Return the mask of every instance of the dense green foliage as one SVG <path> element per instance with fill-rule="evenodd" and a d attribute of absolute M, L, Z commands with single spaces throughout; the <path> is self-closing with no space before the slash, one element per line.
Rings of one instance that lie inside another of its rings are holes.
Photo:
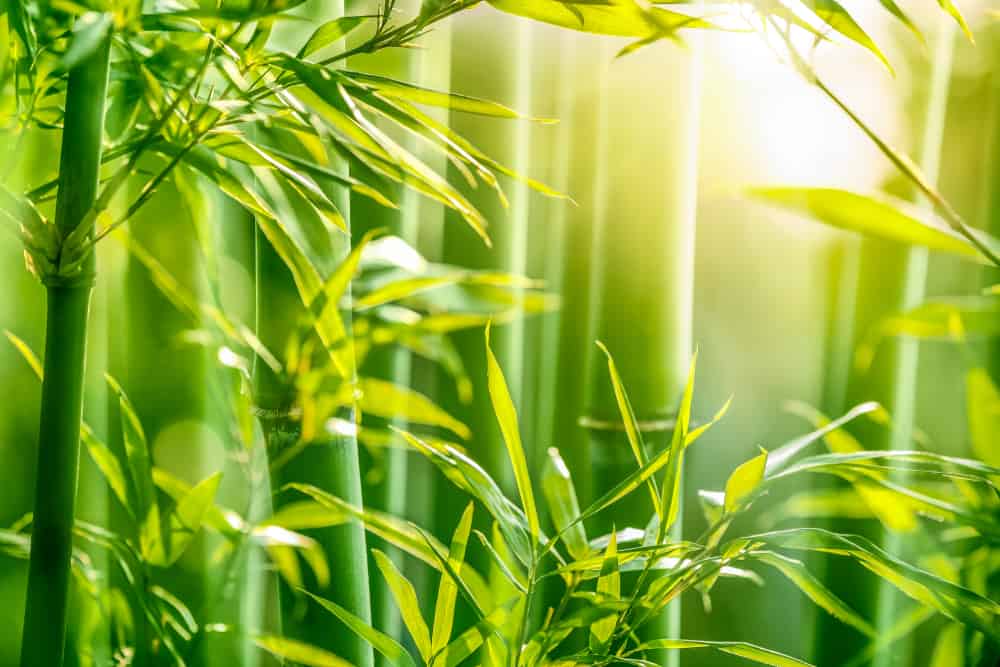
<path fill-rule="evenodd" d="M 91 664 L 185 665 L 282 660 L 301 665 L 426 665 L 655 664 L 665 655 L 714 652 L 779 667 L 811 663 L 749 642 L 690 638 L 662 620 L 665 608 L 693 592 L 709 610 L 716 584 L 731 579 L 763 584 L 762 571 L 785 578 L 826 614 L 861 634 L 877 654 L 881 628 L 902 635 L 916 626 L 908 616 L 873 619 L 809 570 L 815 554 L 843 559 L 915 604 L 915 613 L 947 619 L 937 647 L 943 666 L 952 654 L 987 659 L 1000 641 L 1000 608 L 989 588 L 1000 532 L 995 444 L 999 391 L 982 364 L 968 365 L 969 423 L 977 461 L 909 447 L 909 435 L 887 450 L 867 450 L 845 427 L 856 421 L 896 429 L 887 410 L 867 400 L 834 419 L 802 403 L 793 407 L 815 430 L 735 467 L 720 490 L 699 490 L 703 524 L 680 531 L 686 450 L 726 415 L 728 401 L 704 424 L 693 418 L 695 362 L 682 382 L 691 344 L 694 182 L 692 126 L 677 124 L 677 172 L 656 240 L 603 219 L 594 236 L 594 332 L 605 341 L 589 353 L 591 456 L 599 464 L 613 440 L 615 464 L 596 471 L 581 499 L 565 459 L 573 441 L 551 448 L 518 419 L 530 387 L 519 351 L 525 332 L 519 318 L 555 309 L 559 298 L 524 273 L 529 189 L 560 202 L 568 196 L 522 173 L 532 166 L 516 154 L 511 169 L 427 109 L 531 123 L 542 121 L 495 102 L 354 68 L 366 56 L 417 46 L 438 23 L 482 3 L 478 0 L 443 0 L 403 9 L 386 0 L 363 7 L 310 7 L 306 0 L 3 2 L 5 120 L 16 143 L 33 131 L 57 131 L 62 147 L 58 176 L 17 193 L 0 182 L 0 218 L 23 241 L 27 268 L 47 287 L 48 313 L 44 360 L 12 332 L 7 337 L 43 383 L 35 510 L 0 535 L 5 553 L 30 560 L 21 667 Z M 832 29 L 892 67 L 881 49 L 837 2 L 803 2 L 796 12 L 773 2 L 722 2 L 678 8 L 619 1 L 491 0 L 492 9 L 573 30 L 630 38 L 620 56 L 692 29 L 760 29 L 776 51 L 852 121 L 930 205 L 923 209 L 834 187 L 761 187 L 753 195 L 841 228 L 1000 266 L 1000 241 L 966 223 L 915 163 L 880 137 L 816 72 L 798 42 L 799 32 L 823 42 Z M 225 444 L 227 469 L 189 480 L 157 464 L 142 418 L 119 379 L 106 375 L 114 427 L 82 420 L 88 306 L 101 243 L 118 243 L 190 326 L 185 340 L 212 360 L 206 383 Z M 415 195 L 450 210 L 488 247 L 497 236 L 507 259 L 500 270 L 427 260 L 410 242 L 376 227 L 352 240 L 351 198 L 391 210 L 414 205 Z M 400 475 L 399 466 L 379 466 L 408 452 L 421 454 L 464 499 L 458 526 L 421 526 L 362 500 L 362 473 Z M 866 366 L 886 337 L 944 338 L 964 347 L 969 336 L 997 334 L 996 288 L 983 295 L 930 302 L 880 320 L 858 348 L 856 364 Z M 192 235 L 204 262 L 204 287 L 171 272 L 128 226 L 170 187 L 194 207 L 226 198 L 239 215 L 193 216 Z M 502 446 L 472 456 L 465 443 L 479 435 L 439 401 L 365 365 L 373 356 L 402 350 L 436 365 L 462 401 L 476 385 Z M 255 321 L 225 307 L 219 246 L 253 218 Z M 866 537 L 788 519 L 822 514 L 862 512 L 893 532 L 917 534 L 919 559 L 902 558 Z M 106 487 L 116 520 L 104 523 L 78 518 L 75 503 L 80 441 Z M 516 183 L 514 228 L 492 233 L 473 185 L 508 203 L 500 176 Z M 624 303 L 659 324 L 637 350 L 619 350 L 635 338 L 614 319 Z M 198 551 L 206 560 L 188 598 L 169 588 L 167 575 Z M 372 612 L 369 589 L 376 578 L 403 622 Z M 646 261 L 661 271 L 647 283 L 629 281 L 621 266 Z M 467 352 L 450 337 L 459 332 L 479 348 L 483 367 L 466 367 Z M 893 18 L 921 35 L 902 7 L 882 1 Z M 519 328 L 491 346 L 491 327 L 513 322 Z M 969 34 L 966 21 L 951 2 L 939 2 L 945 12 Z M 327 12 L 318 27 L 300 28 L 312 9 Z M 225 482 L 243 492 L 239 502 L 221 499 Z M 802 493 L 799 479 L 835 479 Z M 806 455 L 821 440 L 829 452 Z"/>

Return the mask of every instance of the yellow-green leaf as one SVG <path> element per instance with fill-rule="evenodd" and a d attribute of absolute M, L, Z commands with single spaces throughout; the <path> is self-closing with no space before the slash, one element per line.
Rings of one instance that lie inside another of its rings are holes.
<path fill-rule="evenodd" d="M 966 399 L 970 438 L 973 451 L 978 458 L 989 465 L 1000 466 L 1000 447 L 997 440 L 1000 435 L 1000 392 L 985 369 L 977 367 L 969 370 L 966 375 Z"/>
<path fill-rule="evenodd" d="M 490 346 L 490 324 L 485 329 L 485 338 L 487 361 L 488 388 L 493 408 L 505 442 L 519 493 L 533 540 L 537 542 L 540 533 L 538 516 L 530 477 L 519 431 L 519 426 L 516 411 L 501 368 Z"/>
<path fill-rule="evenodd" d="M 264 636 L 255 638 L 254 642 L 258 647 L 279 658 L 283 658 L 306 667 L 352 667 L 351 663 L 327 651 L 305 643 L 283 637 L 273 636 Z"/>
<path fill-rule="evenodd" d="M 731 474 L 727 481 L 725 488 L 725 501 L 724 508 L 727 513 L 736 511 L 747 497 L 751 495 L 764 477 L 767 460 L 767 451 L 761 448 L 761 453 L 738 466 Z"/>
<path fill-rule="evenodd" d="M 867 196 L 844 190 L 831 188 L 795 187 L 757 187 L 750 190 L 751 195 L 771 203 L 814 218 L 821 222 L 838 228 L 892 241 L 926 247 L 932 250 L 944 252 L 981 262 L 985 261 L 975 247 L 967 240 L 930 217 L 929 213 L 885 197 Z"/>
<path fill-rule="evenodd" d="M 443 649 L 451 639 L 458 589 L 457 583 L 447 573 L 443 572 L 439 584 L 435 607 L 431 643 L 431 653 L 434 654 Z M 471 531 L 472 520 L 475 506 L 470 502 L 464 512 L 454 533 L 448 555 L 448 563 L 451 569 L 457 572 L 461 570 L 465 559 L 465 553 Z"/>
<path fill-rule="evenodd" d="M 386 581 L 399 609 L 403 621 L 412 638 L 417 649 L 425 663 L 429 661 L 432 654 L 431 639 L 427 625 L 421 613 L 415 590 L 412 584 L 398 569 L 392 559 L 383 552 L 377 549 L 373 549 L 373 554 L 376 564 Z"/>
<path fill-rule="evenodd" d="M 617 533 L 612 530 L 604 556 L 600 575 L 597 582 L 596 592 L 616 600 L 621 594 L 621 578 L 617 550 Z M 602 645 L 610 639 L 617 623 L 617 614 L 595 622 L 591 626 L 591 645 Z"/>

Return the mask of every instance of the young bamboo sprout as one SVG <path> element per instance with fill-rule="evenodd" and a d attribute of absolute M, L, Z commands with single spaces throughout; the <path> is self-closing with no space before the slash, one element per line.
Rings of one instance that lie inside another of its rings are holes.
<path fill-rule="evenodd" d="M 31 553 L 21 656 L 21 667 L 61 667 L 66 641 L 67 609 L 83 397 L 88 313 L 97 260 L 89 250 L 80 271 L 68 279 L 57 275 L 46 277 L 47 297 L 46 338 Z M 95 202 L 101 161 L 106 93 L 109 75 L 110 37 L 105 37 L 93 52 L 70 71 L 67 88 L 55 222 L 64 254 L 74 252 L 65 239 L 80 238 L 76 231 Z"/>

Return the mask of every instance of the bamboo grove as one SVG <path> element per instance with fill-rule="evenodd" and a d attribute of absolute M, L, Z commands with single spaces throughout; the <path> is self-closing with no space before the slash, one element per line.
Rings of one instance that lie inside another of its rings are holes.
<path fill-rule="evenodd" d="M 968 222 L 939 189 L 956 44 L 973 38 L 973 23 L 949 0 L 927 13 L 886 0 L 878 10 L 929 52 L 916 161 L 897 148 L 822 75 L 813 57 L 819 48 L 865 50 L 875 68 L 894 65 L 848 9 L 833 0 L 649 3 L 626 0 L 80 0 L 1 0 L 3 156 L 0 216 L 44 302 L 44 348 L 9 327 L 9 349 L 40 384 L 34 474 L 31 510 L 0 531 L 2 557 L 27 562 L 17 658 L 21 667 L 124 665 L 458 666 L 473 665 L 889 664 L 986 665 L 1000 658 L 998 405 L 992 338 L 999 334 L 995 186 L 983 205 L 993 226 Z M 708 457 L 734 398 L 707 405 L 700 388 L 726 391 L 697 367 L 695 287 L 705 36 L 755 34 L 897 172 L 893 191 L 871 195 L 828 183 L 750 186 L 742 196 L 865 237 L 839 244 L 832 276 L 834 309 L 821 400 L 790 404 L 801 431 L 785 443 L 732 443 L 743 458 L 717 485 L 691 484 L 692 460 Z M 704 635 L 691 604 L 708 613 L 730 585 L 766 597 L 775 585 L 792 586 L 814 610 L 810 639 L 780 650 L 752 637 Z M 917 425 L 918 344 L 942 340 L 962 364 L 971 455 L 936 448 Z M 932 259 L 941 255 L 985 267 L 973 294 L 927 298 Z M 649 171 L 657 175 L 655 192 L 634 192 Z M 491 29 L 469 29 L 468 18 L 484 16 Z"/>

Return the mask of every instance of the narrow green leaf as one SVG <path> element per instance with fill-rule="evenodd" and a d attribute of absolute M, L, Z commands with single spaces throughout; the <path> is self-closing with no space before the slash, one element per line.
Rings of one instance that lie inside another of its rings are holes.
<path fill-rule="evenodd" d="M 939 6 L 954 18 L 961 28 L 969 41 L 972 43 L 976 42 L 969 26 L 961 12 L 952 0 L 938 0 Z"/>
<path fill-rule="evenodd" d="M 966 399 L 970 437 L 973 452 L 979 459 L 990 465 L 1000 467 L 1000 448 L 997 444 L 1000 433 L 1000 393 L 986 369 L 976 367 L 969 370 L 966 374 Z"/>
<path fill-rule="evenodd" d="M 255 639 L 254 643 L 263 650 L 279 658 L 286 659 L 307 667 L 352 667 L 351 663 L 323 649 L 295 640 L 277 636 L 263 636 Z"/>
<path fill-rule="evenodd" d="M 696 349 L 691 361 L 687 379 L 676 418 L 671 443 L 669 447 L 663 486 L 661 492 L 659 516 L 664 517 L 661 522 L 659 532 L 661 538 L 666 535 L 679 514 L 684 451 L 685 452 L 690 420 L 698 353 Z"/>
<path fill-rule="evenodd" d="M 372 550 L 376 564 L 386 581 L 399 609 L 403 621 L 412 638 L 417 649 L 425 663 L 429 663 L 432 650 L 430 634 L 426 623 L 421 613 L 415 590 L 412 584 L 398 569 L 392 559 L 383 552 L 377 549 Z"/>
<path fill-rule="evenodd" d="M 659 639 L 641 643 L 633 652 L 655 650 L 669 650 L 707 648 L 712 648 L 718 651 L 747 659 L 760 664 L 768 665 L 772 667 L 814 667 L 809 663 L 798 659 L 769 649 L 745 642 L 673 639 Z"/>
<path fill-rule="evenodd" d="M 811 600 L 818 606 L 842 622 L 853 627 L 866 636 L 874 638 L 877 633 L 874 627 L 827 587 L 808 570 L 802 562 L 774 552 L 758 551 L 752 553 L 752 557 L 776 569 L 792 582 Z"/>
<path fill-rule="evenodd" d="M 879 0 L 881 5 L 898 20 L 906 26 L 922 43 L 925 42 L 923 35 L 909 17 L 898 5 L 894 0 Z"/>
<path fill-rule="evenodd" d="M 891 64 L 875 43 L 857 23 L 844 7 L 834 0 L 802 0 L 803 4 L 815 13 L 822 21 L 841 34 L 868 50 L 881 60 L 889 71 L 894 72 Z"/>
<path fill-rule="evenodd" d="M 760 454 L 741 464 L 730 475 L 726 483 L 724 508 L 727 513 L 731 513 L 739 509 L 745 499 L 753 493 L 764 477 L 768 454 L 762 447 Z"/>
<path fill-rule="evenodd" d="M 605 353 L 616 400 L 625 428 L 628 440 L 634 456 L 640 468 L 649 462 L 641 432 L 630 401 L 611 353 L 602 342 L 596 341 L 597 346 Z M 659 501 L 659 492 L 654 476 L 646 480 L 653 506 L 662 519 L 661 508 Z"/>
<path fill-rule="evenodd" d="M 657 7 L 646 8 L 629 0 L 603 0 L 599 2 L 581 2 L 553 0 L 490 0 L 490 4 L 502 11 L 578 31 L 617 36 L 643 38 L 662 33 L 665 38 L 680 28 L 709 28 L 713 26 L 706 21 L 688 15 L 670 11 Z"/>
<path fill-rule="evenodd" d="M 7 330 L 4 332 L 8 340 L 22 356 L 39 381 L 43 379 L 43 367 L 41 362 L 24 340 Z"/>
<path fill-rule="evenodd" d="M 453 581 L 447 574 L 442 573 L 439 584 L 435 605 L 431 643 L 431 653 L 435 654 L 445 647 L 450 640 L 454 621 L 455 607 L 458 591 L 457 582 Z M 471 502 L 466 508 L 454 532 L 448 556 L 448 565 L 456 572 L 461 571 L 465 558 L 465 553 L 471 529 L 474 507 Z"/>
<path fill-rule="evenodd" d="M 751 195 L 776 205 L 813 217 L 821 222 L 838 228 L 892 241 L 926 247 L 932 250 L 953 254 L 969 259 L 985 262 L 976 247 L 964 238 L 932 218 L 931 214 L 901 202 L 894 201 L 885 196 L 866 196 L 841 189 L 804 187 L 757 187 L 750 190 Z"/>
<path fill-rule="evenodd" d="M 453 417 L 424 395 L 406 387 L 373 377 L 360 377 L 352 389 L 351 385 L 345 385 L 338 399 L 346 404 L 353 398 L 363 413 L 388 419 L 404 419 L 411 423 L 446 428 L 465 440 L 471 438 L 471 432 L 467 426 Z"/>
<path fill-rule="evenodd" d="M 521 500 L 528 523 L 530 535 L 537 544 L 540 534 L 539 521 L 530 477 L 519 431 L 519 426 L 515 407 L 511 398 L 503 372 L 490 347 L 490 324 L 485 329 L 485 341 L 487 360 L 488 389 L 495 414 L 505 442 Z"/>
<path fill-rule="evenodd" d="M 399 667 L 416 667 L 414 660 L 405 648 L 389 636 L 374 628 L 363 620 L 334 602 L 311 593 L 305 590 L 300 590 L 326 610 L 334 615 L 359 637 L 371 645 L 374 649 L 388 660 L 389 664 Z"/>
<path fill-rule="evenodd" d="M 617 549 L 617 534 L 612 531 L 604 556 L 600 574 L 597 583 L 596 592 L 617 600 L 621 595 L 621 577 Z M 596 622 L 591 626 L 590 634 L 592 648 L 605 644 L 611 637 L 617 624 L 617 616 L 612 616 Z"/>
<path fill-rule="evenodd" d="M 330 45 L 346 36 L 371 17 L 364 16 L 343 16 L 326 22 L 316 29 L 298 52 L 297 57 L 304 58 Z"/>
<path fill-rule="evenodd" d="M 542 487 L 555 528 L 564 543 L 571 557 L 578 560 L 589 556 L 590 550 L 584 525 L 579 521 L 580 511 L 577 495 L 569 470 L 556 448 L 548 448 L 548 454 L 542 474 Z"/>
<path fill-rule="evenodd" d="M 140 523 L 144 523 L 156 505 L 155 492 L 147 441 L 139 419 L 120 384 L 110 376 L 105 377 L 111 389 L 118 395 L 127 466 L 136 494 L 136 516 Z"/>

